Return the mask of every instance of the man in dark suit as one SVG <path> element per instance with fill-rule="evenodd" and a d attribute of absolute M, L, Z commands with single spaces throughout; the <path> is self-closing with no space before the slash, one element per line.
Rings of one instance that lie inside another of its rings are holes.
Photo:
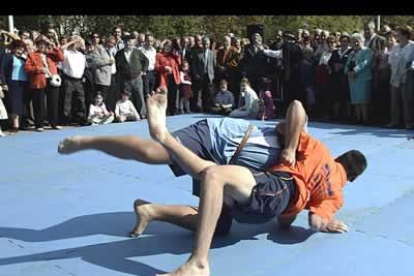
<path fill-rule="evenodd" d="M 283 108 L 287 108 L 293 100 L 300 100 L 302 103 L 305 102 L 305 97 L 301 90 L 299 75 L 299 65 L 303 59 L 302 50 L 293 34 L 287 31 L 283 33 L 283 38 L 284 42 L 281 48 L 283 53 L 282 65 L 283 67 L 283 92 L 284 90 L 283 98 Z"/>
<path fill-rule="evenodd" d="M 297 100 L 304 101 L 304 96 L 301 89 L 299 75 L 299 65 L 303 57 L 301 48 L 297 42 L 294 34 L 285 30 L 283 37 L 284 42 L 280 50 L 264 50 L 263 53 L 267 56 L 274 58 L 282 59 L 283 69 L 283 108 L 286 108 L 293 100 Z"/>
<path fill-rule="evenodd" d="M 182 61 L 185 60 L 190 61 L 191 59 L 191 51 L 189 43 L 189 38 L 184 36 L 180 39 L 180 56 Z"/>
<path fill-rule="evenodd" d="M 210 38 L 204 37 L 202 40 L 202 48 L 196 48 L 192 51 L 192 55 L 191 70 L 194 84 L 193 88 L 194 98 L 195 104 L 197 104 L 199 96 L 201 92 L 202 107 L 204 112 L 209 112 L 212 106 L 213 90 L 214 72 L 214 68 L 216 65 L 216 56 L 215 51 L 210 49 Z M 196 47 L 197 45 L 198 36 L 196 39 Z"/>
<path fill-rule="evenodd" d="M 258 92 L 259 82 L 261 78 L 266 76 L 268 70 L 268 66 L 267 59 L 261 49 L 263 47 L 262 40 L 262 36 L 258 33 L 254 33 L 251 37 L 251 43 L 244 48 L 244 53 L 242 61 L 241 59 L 242 72 L 242 76 L 247 77 L 249 80 L 254 91 Z"/>
<path fill-rule="evenodd" d="M 190 105 L 191 111 L 195 112 L 199 112 L 201 109 L 201 103 L 199 103 L 201 100 L 201 87 L 202 89 L 200 74 L 201 74 L 195 65 L 199 63 L 198 58 L 198 54 L 203 50 L 202 45 L 202 35 L 197 35 L 189 39 L 190 48 L 191 52 L 190 61 L 190 72 L 192 79 L 192 86 L 193 96 L 190 100 Z M 194 41 L 194 46 L 191 47 L 191 41 Z"/>
<path fill-rule="evenodd" d="M 128 89 L 132 94 L 132 101 L 137 110 L 140 114 L 141 118 L 146 118 L 146 110 L 145 101 L 143 93 L 143 82 L 142 77 L 148 69 L 149 62 L 146 56 L 138 49 L 134 48 L 135 42 L 135 37 L 131 35 L 125 38 L 126 43 L 125 48 L 117 52 L 115 57 L 116 65 L 117 72 L 119 73 L 121 84 L 121 91 Z"/>

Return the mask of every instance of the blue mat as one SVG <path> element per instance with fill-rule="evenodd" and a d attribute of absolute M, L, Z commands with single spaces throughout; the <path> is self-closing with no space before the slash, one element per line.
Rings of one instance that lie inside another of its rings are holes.
<path fill-rule="evenodd" d="M 40 133 L 25 132 L 0 139 L 0 209 L 0 276 L 113 275 L 131 275 L 148 276 L 175 269 L 188 258 L 192 248 L 193 236 L 189 231 L 161 222 L 151 224 L 145 235 L 135 239 L 125 237 L 136 221 L 131 205 L 137 197 L 160 203 L 179 203 L 197 205 L 199 200 L 191 195 L 191 179 L 187 177 L 175 178 L 167 166 L 151 166 L 131 161 L 121 161 L 98 152 L 89 151 L 70 156 L 57 155 L 57 143 L 65 137 L 75 135 L 112 135 L 131 134 L 149 138 L 146 120 L 141 122 L 76 128 Z M 408 141 L 406 136 L 413 136 L 413 132 L 321 123 L 310 123 L 309 132 L 329 145 L 333 155 L 338 155 L 347 150 L 358 149 L 367 154 L 369 165 L 365 174 L 345 188 L 345 206 L 337 216 L 349 224 L 350 232 L 342 235 L 314 233 L 308 229 L 306 212 L 302 213 L 289 231 L 278 230 L 273 222 L 262 225 L 244 225 L 235 223 L 229 236 L 214 239 L 210 255 L 212 275 L 264 276 L 283 275 L 310 275 L 413 276 L 411 260 L 414 255 L 414 171 L 412 163 L 414 140 Z M 202 114 L 169 117 L 167 121 L 170 130 L 176 130 L 204 118 Z M 252 123 L 273 125 L 277 122 L 251 121 Z"/>

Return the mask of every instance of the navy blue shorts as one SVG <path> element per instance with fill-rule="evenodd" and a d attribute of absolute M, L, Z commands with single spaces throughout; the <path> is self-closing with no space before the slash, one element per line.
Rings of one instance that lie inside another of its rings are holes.
<path fill-rule="evenodd" d="M 216 229 L 216 234 L 227 234 L 232 224 L 232 219 L 235 218 L 238 222 L 254 224 L 266 222 L 284 212 L 295 192 L 295 184 L 293 179 L 289 173 L 282 172 L 266 173 L 250 169 L 257 183 L 252 192 L 248 205 L 236 205 L 231 208 L 223 204 L 223 208 Z M 203 120 L 172 133 L 173 136 L 194 153 L 201 158 L 219 164 L 213 155 L 210 131 L 207 120 Z M 174 160 L 170 167 L 176 177 L 186 175 L 186 173 Z M 193 178 L 193 195 L 200 196 L 200 182 Z"/>
<path fill-rule="evenodd" d="M 293 178 L 289 173 L 283 172 L 263 172 L 251 170 L 253 174 L 257 184 L 252 190 L 249 201 L 246 205 L 235 204 L 232 209 L 232 217 L 237 221 L 241 223 L 246 223 L 253 224 L 264 223 L 282 214 L 289 204 L 295 193 L 295 183 Z"/>
<path fill-rule="evenodd" d="M 176 138 L 181 144 L 190 150 L 202 159 L 218 163 L 213 154 L 212 145 L 210 134 L 210 130 L 208 125 L 207 120 L 202 120 L 185 128 L 176 131 L 172 133 L 172 136 Z M 187 174 L 174 160 L 170 167 L 173 172 L 175 176 L 182 176 Z"/>

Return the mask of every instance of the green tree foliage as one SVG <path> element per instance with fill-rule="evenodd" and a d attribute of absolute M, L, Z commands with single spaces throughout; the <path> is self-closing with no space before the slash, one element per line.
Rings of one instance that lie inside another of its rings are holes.
<path fill-rule="evenodd" d="M 259 15 L 243 16 L 197 16 L 177 15 L 171 16 L 127 15 L 117 16 L 113 15 L 103 16 L 80 15 L 72 16 L 15 16 L 15 26 L 19 29 L 43 29 L 50 25 L 54 26 L 59 32 L 68 34 L 75 30 L 84 35 L 88 33 L 97 32 L 103 35 L 107 35 L 112 32 L 116 26 L 121 26 L 125 31 L 151 32 L 157 37 L 162 38 L 186 35 L 203 34 L 215 34 L 219 39 L 226 33 L 231 32 L 241 37 L 246 36 L 246 25 L 253 24 L 265 24 L 265 39 L 272 39 L 278 30 L 289 30 L 295 32 L 299 28 L 306 26 L 311 32 L 317 28 L 335 32 L 340 31 L 352 32 L 356 30 L 362 30 L 364 23 L 374 19 L 376 24 L 376 16 L 342 16 L 338 15 L 314 16 L 263 16 Z M 410 16 L 381 16 L 381 24 L 398 25 L 414 25 L 414 17 Z"/>

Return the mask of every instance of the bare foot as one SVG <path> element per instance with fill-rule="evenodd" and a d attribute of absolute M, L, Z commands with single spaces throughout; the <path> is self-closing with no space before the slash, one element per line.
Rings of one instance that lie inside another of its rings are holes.
<path fill-rule="evenodd" d="M 69 154 L 74 153 L 80 150 L 81 150 L 80 144 L 83 137 L 79 136 L 72 136 L 74 137 L 69 137 L 59 143 L 58 148 L 58 152 L 61 154 Z"/>
<path fill-rule="evenodd" d="M 196 262 L 190 260 L 182 266 L 176 270 L 170 273 L 166 274 L 157 274 L 157 276 L 208 276 L 210 275 L 210 271 L 208 263 L 206 264 L 208 265 L 201 265 L 196 263 Z"/>
<path fill-rule="evenodd" d="M 153 139 L 161 143 L 164 141 L 168 133 L 166 126 L 166 116 L 167 102 L 166 95 L 162 94 L 156 94 L 149 97 L 147 101 L 148 122 L 150 134 Z"/>
<path fill-rule="evenodd" d="M 134 208 L 137 218 L 136 226 L 134 228 L 129 234 L 129 237 L 136 237 L 144 233 L 148 225 L 151 220 L 150 211 L 150 202 L 145 201 L 140 199 L 137 199 L 134 203 Z"/>

